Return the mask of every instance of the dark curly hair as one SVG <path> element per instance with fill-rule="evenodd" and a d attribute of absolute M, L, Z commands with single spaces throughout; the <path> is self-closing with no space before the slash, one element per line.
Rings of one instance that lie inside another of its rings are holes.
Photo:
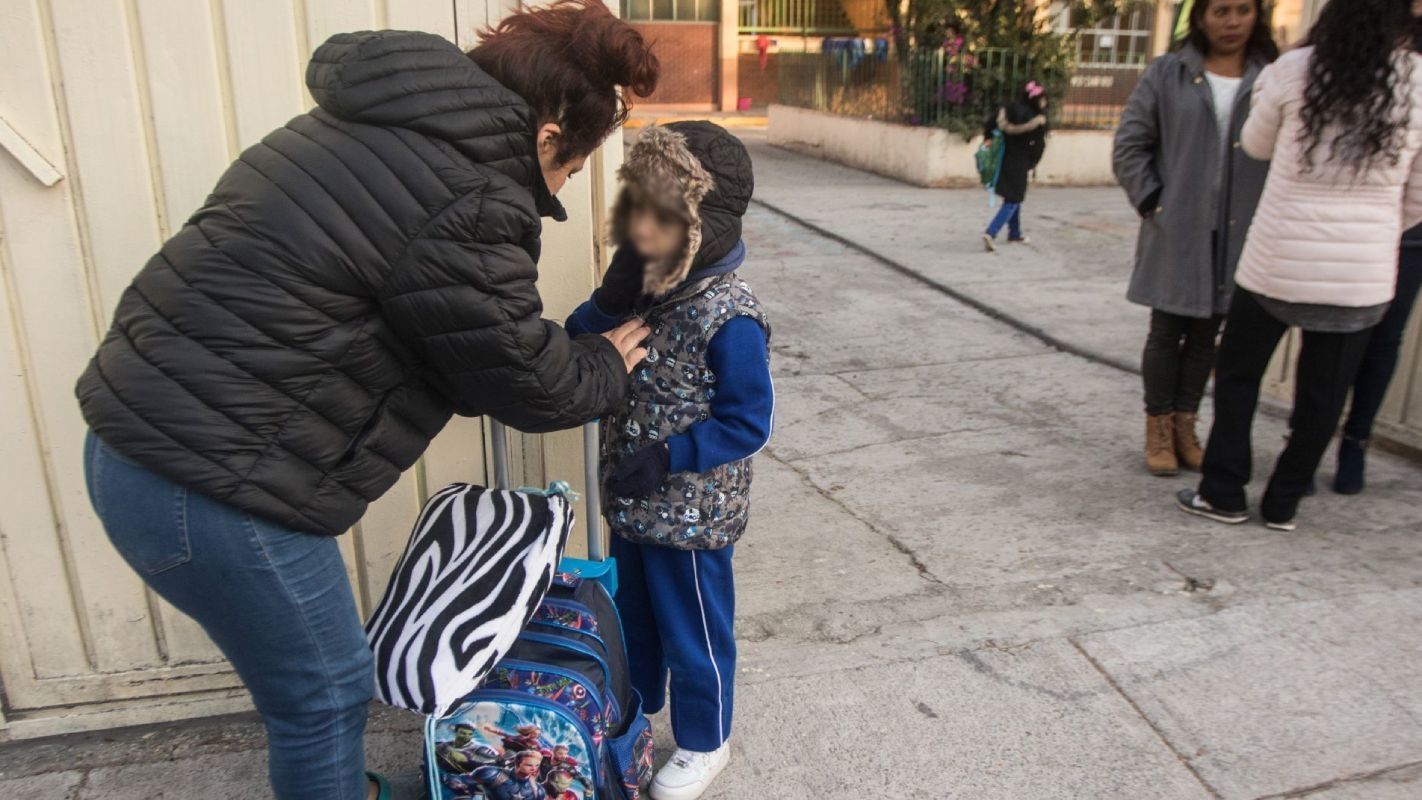
<path fill-rule="evenodd" d="M 1278 58 L 1279 48 L 1274 39 L 1271 27 L 1272 9 L 1262 0 L 1255 0 L 1256 21 L 1246 44 L 1246 54 L 1248 58 L 1271 62 Z M 1212 0 L 1197 0 L 1192 5 L 1189 16 L 1189 30 L 1182 43 L 1192 45 L 1202 54 L 1209 54 L 1210 44 L 1204 29 L 1204 19 Z"/>
<path fill-rule="evenodd" d="M 1313 47 L 1301 115 L 1304 127 L 1299 140 L 1305 147 L 1305 169 L 1314 167 L 1316 151 L 1326 143 L 1329 159 L 1361 173 L 1380 160 L 1395 165 L 1400 157 L 1402 134 L 1412 111 L 1410 100 L 1398 100 L 1397 86 L 1413 77 L 1411 60 L 1398 58 L 1398 49 L 1410 46 L 1415 27 L 1410 0 L 1333 0 L 1325 6 L 1307 41 Z"/>
<path fill-rule="evenodd" d="M 506 16 L 495 27 L 479 32 L 480 43 L 467 53 L 471 59 L 496 80 L 522 97 L 534 111 L 540 125 L 552 121 L 562 128 L 557 159 L 561 162 L 589 154 L 614 130 L 626 121 L 630 108 L 629 94 L 647 98 L 655 90 L 661 68 L 652 47 L 634 27 L 615 17 L 601 0 L 558 0 L 547 7 L 525 7 Z"/>

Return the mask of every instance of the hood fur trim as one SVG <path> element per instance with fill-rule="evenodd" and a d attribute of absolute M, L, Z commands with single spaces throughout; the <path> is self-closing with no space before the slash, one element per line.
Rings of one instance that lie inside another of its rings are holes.
<path fill-rule="evenodd" d="M 1012 123 L 1008 120 L 1006 109 L 999 109 L 997 120 L 997 125 L 1006 135 L 1018 135 L 1030 132 L 1042 127 L 1047 123 L 1046 115 L 1038 114 L 1026 122 L 1019 124 Z"/>
<path fill-rule="evenodd" d="M 613 209 L 610 233 L 611 244 L 618 245 L 625 243 L 627 232 L 627 218 L 635 197 L 656 199 L 663 207 L 683 220 L 688 226 L 686 241 L 678 255 L 663 262 L 648 262 L 644 272 L 643 286 L 644 294 L 653 297 L 662 297 L 680 285 L 687 277 L 702 241 L 700 203 L 714 187 L 714 179 L 689 148 L 684 135 L 662 127 L 650 126 L 642 131 L 617 174 L 623 186 Z"/>

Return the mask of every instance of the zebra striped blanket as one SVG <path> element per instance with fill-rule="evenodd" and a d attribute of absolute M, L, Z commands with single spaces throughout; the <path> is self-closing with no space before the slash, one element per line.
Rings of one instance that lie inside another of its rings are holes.
<path fill-rule="evenodd" d="M 377 697 L 390 705 L 441 716 L 476 687 L 506 653 L 545 595 L 574 521 L 573 503 L 564 485 L 556 485 L 547 492 L 501 491 L 457 482 L 436 493 L 426 503 L 381 601 L 365 627 L 376 658 Z"/>

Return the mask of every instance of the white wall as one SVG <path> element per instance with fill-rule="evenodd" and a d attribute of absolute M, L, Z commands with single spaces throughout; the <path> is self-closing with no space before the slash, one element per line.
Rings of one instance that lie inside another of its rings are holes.
<path fill-rule="evenodd" d="M 974 187 L 980 185 L 973 157 L 981 138 L 966 143 L 960 136 L 939 128 L 909 126 L 851 117 L 775 104 L 769 108 L 769 143 L 921 186 L 944 187 Z M 1038 184 L 1066 186 L 1105 185 L 1114 184 L 1111 168 L 1111 131 L 1064 131 L 1053 133 L 1037 175 Z"/>

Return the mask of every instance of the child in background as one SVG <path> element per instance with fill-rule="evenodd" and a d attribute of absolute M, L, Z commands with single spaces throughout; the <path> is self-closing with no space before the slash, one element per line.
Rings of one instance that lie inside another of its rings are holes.
<path fill-rule="evenodd" d="M 1020 100 L 1001 108 L 986 122 L 984 134 L 988 138 L 998 129 L 1004 136 L 1004 149 L 998 178 L 993 190 L 1004 201 L 982 237 L 987 252 L 997 252 L 996 238 L 1005 224 L 1009 230 L 1009 242 L 1025 244 L 1029 242 L 1021 228 L 1021 206 L 1025 199 L 1030 174 L 1037 166 L 1045 152 L 1047 129 L 1045 106 L 1045 88 L 1034 81 L 1027 84 Z"/>
<path fill-rule="evenodd" d="M 672 728 L 679 749 L 657 774 L 649 791 L 654 800 L 690 800 L 701 796 L 728 761 L 736 662 L 732 552 L 748 521 L 751 459 L 770 436 L 774 399 L 768 360 L 769 327 L 763 309 L 736 272 L 746 257 L 740 225 L 754 186 L 750 158 L 741 142 L 713 123 L 697 121 L 650 128 L 642 133 L 619 173 L 624 187 L 613 213 L 612 235 L 619 249 L 605 283 L 639 279 L 643 296 L 636 311 L 652 330 L 646 360 L 633 371 L 626 411 L 603 420 L 602 476 L 605 512 L 614 533 L 612 552 L 618 567 L 619 588 L 616 598 L 629 651 L 632 680 L 649 715 L 664 706 L 669 672 Z M 598 333 L 613 328 L 623 320 L 601 310 L 595 293 L 567 322 L 571 333 Z"/>

